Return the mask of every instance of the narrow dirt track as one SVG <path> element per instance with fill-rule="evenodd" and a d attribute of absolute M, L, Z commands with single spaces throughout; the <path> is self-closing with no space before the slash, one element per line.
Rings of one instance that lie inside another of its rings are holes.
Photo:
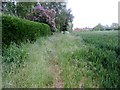
<path fill-rule="evenodd" d="M 51 69 L 50 69 L 53 75 L 54 80 L 53 81 L 53 85 L 49 88 L 64 88 L 64 82 L 60 74 L 61 72 L 60 66 L 58 64 L 58 60 L 55 47 L 54 43 L 55 45 L 55 41 L 54 39 L 53 39 L 52 43 L 53 41 L 52 45 L 52 49 L 50 57 L 51 58 L 50 62 L 52 65 Z"/>
<path fill-rule="evenodd" d="M 64 88 L 64 82 L 61 76 L 60 75 L 61 71 L 59 66 L 57 62 L 57 58 L 55 52 L 55 50 L 54 50 L 51 56 L 52 61 L 51 59 L 51 61 L 52 65 L 51 70 L 53 74 L 54 78 L 52 87 L 50 88 Z"/>

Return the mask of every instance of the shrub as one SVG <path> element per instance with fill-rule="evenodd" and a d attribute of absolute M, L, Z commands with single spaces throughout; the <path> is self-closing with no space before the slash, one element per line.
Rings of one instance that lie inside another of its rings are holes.
<path fill-rule="evenodd" d="M 51 27 L 51 31 L 54 32 L 56 27 L 55 26 L 55 19 L 54 21 L 56 12 L 54 9 L 48 10 L 50 9 L 44 9 L 42 6 L 38 5 L 34 8 L 34 9 L 32 13 L 29 14 L 26 18 L 33 21 L 46 23 L 47 24 Z"/>
<path fill-rule="evenodd" d="M 9 45 L 11 41 L 14 42 L 18 43 L 22 41 L 30 40 L 31 41 L 36 40 L 37 37 L 49 35 L 51 34 L 50 28 L 47 24 L 34 22 L 32 21 L 26 20 L 12 16 L 3 15 L 2 20 L 2 29 L 3 27 L 2 36 L 3 34 L 2 40 L 3 44 Z"/>

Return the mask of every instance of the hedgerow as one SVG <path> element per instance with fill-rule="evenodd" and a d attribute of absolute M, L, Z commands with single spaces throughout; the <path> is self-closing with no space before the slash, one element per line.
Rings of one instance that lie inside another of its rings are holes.
<path fill-rule="evenodd" d="M 29 40 L 31 41 L 36 40 L 37 37 L 46 36 L 51 34 L 51 32 L 50 28 L 47 24 L 35 22 L 19 18 L 12 16 L 3 15 L 2 20 L 2 40 L 3 44 L 9 45 L 11 42 L 20 43 L 18 42 Z"/>

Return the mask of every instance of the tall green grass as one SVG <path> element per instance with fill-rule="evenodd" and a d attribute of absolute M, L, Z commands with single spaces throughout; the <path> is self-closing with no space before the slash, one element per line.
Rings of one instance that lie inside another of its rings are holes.
<path fill-rule="evenodd" d="M 50 87 L 53 85 L 54 81 L 54 75 L 52 72 L 52 68 L 54 64 L 52 63 L 54 59 L 58 65 L 60 69 L 59 74 L 60 72 L 60 76 L 64 83 L 64 87 L 67 88 L 81 88 L 79 87 L 85 88 L 89 88 L 104 87 L 108 88 L 113 87 L 119 87 L 120 85 L 120 80 L 119 75 L 120 77 L 119 68 L 120 63 L 119 60 L 119 56 L 118 52 L 116 48 L 118 48 L 117 43 L 118 43 L 117 38 L 117 32 L 109 31 L 111 32 L 102 31 L 104 32 L 84 32 L 69 34 L 55 34 L 46 38 L 42 37 L 44 38 L 37 39 L 37 41 L 33 43 L 24 43 L 20 45 L 22 46 L 18 46 L 15 44 L 11 44 L 10 47 L 5 50 L 4 49 L 3 58 L 3 76 L 2 74 L 3 80 L 3 87 L 32 87 L 36 88 L 45 87 Z"/>
<path fill-rule="evenodd" d="M 118 68 L 120 68 L 119 64 L 120 66 L 119 56 L 120 58 L 119 54 L 118 37 L 118 31 L 106 31 L 102 32 L 81 32 L 76 34 L 76 35 L 81 37 L 83 40 L 83 41 L 88 48 L 88 50 L 85 54 L 86 57 L 85 57 L 87 61 L 92 63 L 92 67 L 90 64 L 88 69 L 90 69 L 96 74 L 91 76 L 92 77 L 96 77 L 98 79 L 100 87 L 107 87 L 105 88 L 109 87 L 113 88 L 114 87 L 119 87 L 120 85 L 120 69 Z"/>
<path fill-rule="evenodd" d="M 91 76 L 93 73 L 93 72 L 87 69 L 87 63 L 89 63 L 85 60 L 85 56 L 84 56 L 87 50 L 87 48 L 84 44 L 83 42 L 82 44 L 82 38 L 71 35 L 60 35 L 58 40 L 55 42 L 57 42 L 56 45 L 57 54 L 59 59 L 58 63 L 61 67 L 61 74 L 63 78 L 65 83 L 64 87 L 67 88 L 71 88 L 75 87 L 73 88 L 88 87 L 98 87 L 98 82 L 97 84 L 95 80 L 91 78 Z"/>
<path fill-rule="evenodd" d="M 52 60 L 55 59 L 58 64 L 60 68 L 60 75 L 64 82 L 64 87 L 83 87 L 85 82 L 90 81 L 88 82 L 92 82 L 87 85 L 89 87 L 94 87 L 96 86 L 94 81 L 91 81 L 91 78 L 86 76 L 87 67 L 86 69 L 87 62 L 85 61 L 84 60 L 83 56 L 85 52 L 86 48 L 84 44 L 81 43 L 81 38 L 70 35 L 72 34 L 67 35 L 59 34 L 55 34 L 55 35 L 48 38 L 42 38 L 38 39 L 35 43 L 31 44 L 32 43 L 27 43 L 23 44 L 20 46 L 19 47 L 14 44 L 10 45 L 10 47 L 5 50 L 3 57 L 3 87 L 38 87 L 51 87 L 52 85 L 54 76 L 53 76 L 51 68 L 53 64 L 51 64 Z M 16 63 L 19 61 L 21 61 L 20 63 Z M 22 56 L 22 60 L 20 59 Z M 77 58 L 75 57 L 79 57 L 79 59 Z M 77 67 L 80 66 L 79 68 Z"/>
<path fill-rule="evenodd" d="M 20 45 L 22 46 L 17 47 L 16 44 L 13 44 L 9 46 L 10 47 L 6 49 L 3 56 L 3 75 L 2 73 L 3 81 L 3 87 L 8 88 L 12 88 L 10 87 L 17 88 L 37 88 L 46 87 L 50 85 L 48 84 L 52 84 L 52 78 L 53 80 L 52 73 L 50 71 L 50 66 L 51 66 L 48 61 L 49 61 L 49 57 L 46 51 L 47 46 L 48 46 L 46 42 L 43 41 L 46 39 L 42 38 L 41 39 L 32 44 L 31 43 L 27 43 Z"/>

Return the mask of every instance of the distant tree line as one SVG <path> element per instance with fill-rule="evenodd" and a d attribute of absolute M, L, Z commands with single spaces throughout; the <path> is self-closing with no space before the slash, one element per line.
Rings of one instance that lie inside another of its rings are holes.
<path fill-rule="evenodd" d="M 112 23 L 111 26 L 105 25 L 101 25 L 100 23 L 93 28 L 94 31 L 98 31 L 111 30 L 119 30 L 120 28 L 117 26 L 119 26 L 118 23 Z"/>

